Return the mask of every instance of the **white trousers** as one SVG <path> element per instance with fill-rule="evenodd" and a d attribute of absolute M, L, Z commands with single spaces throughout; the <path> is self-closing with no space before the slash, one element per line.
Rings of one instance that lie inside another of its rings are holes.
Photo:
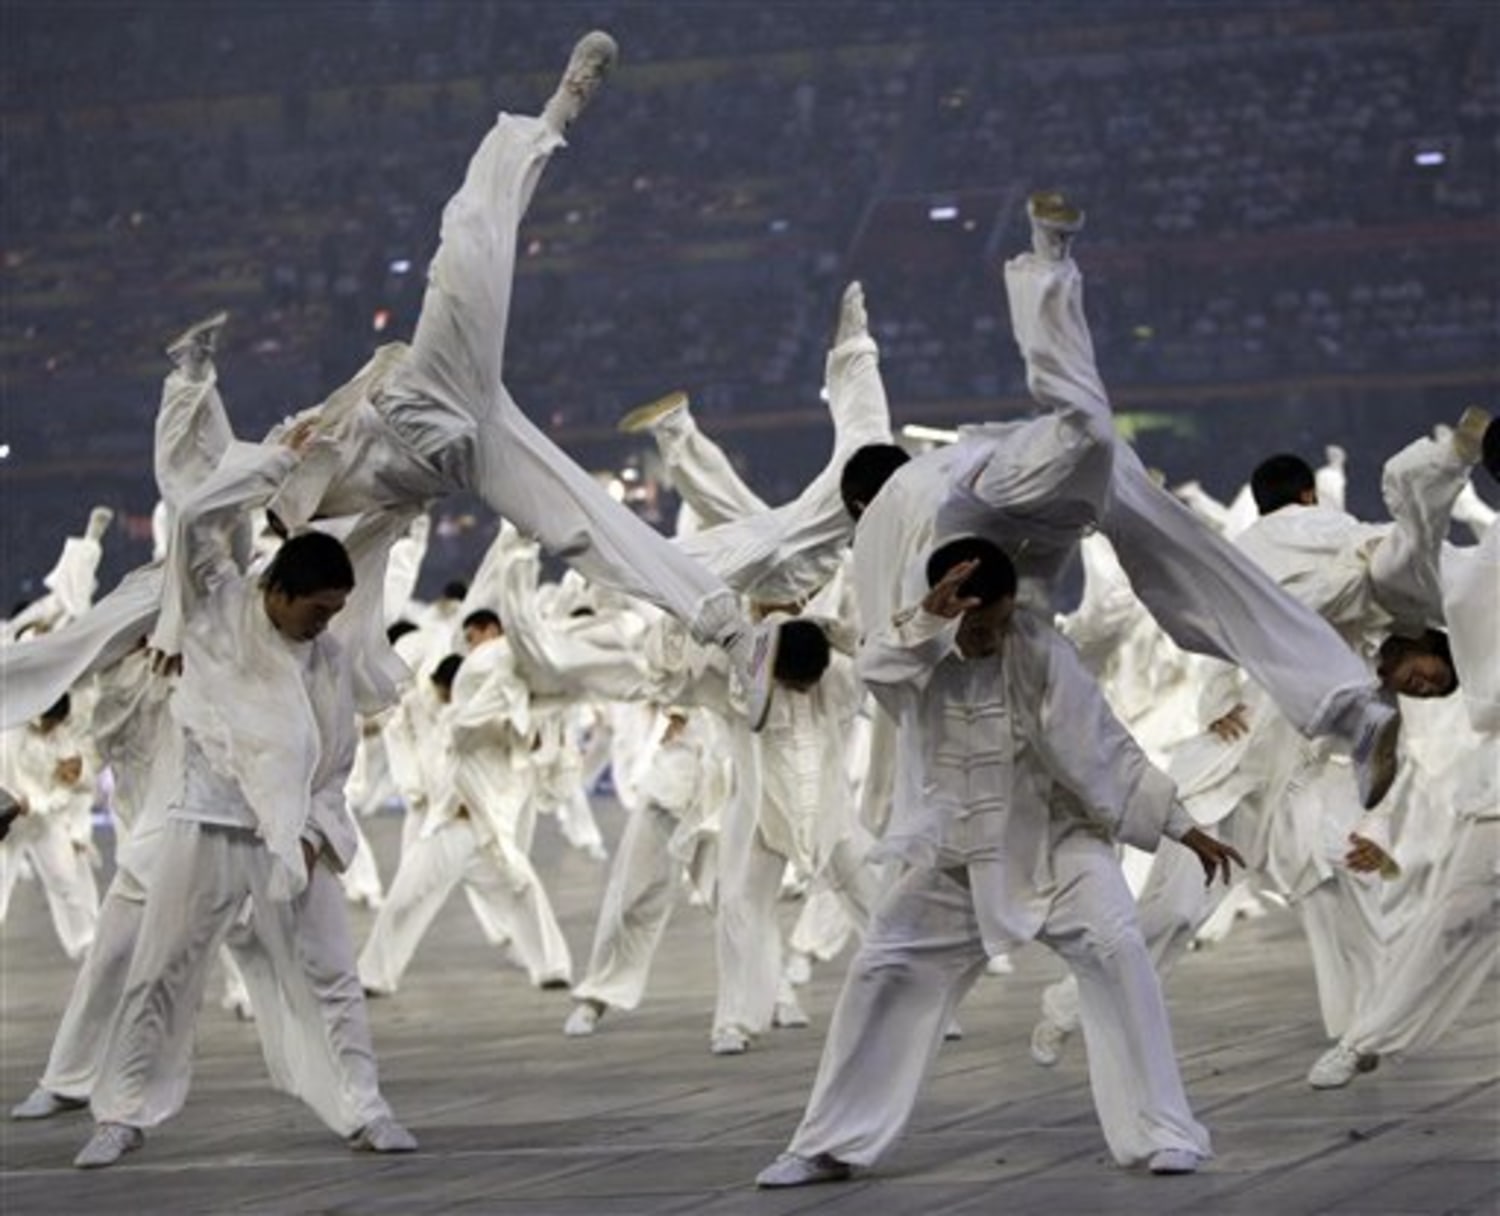
<path fill-rule="evenodd" d="M 124 871 L 118 871 L 102 902 L 98 933 L 77 975 L 39 1083 L 42 1088 L 69 1098 L 87 1100 L 93 1091 L 105 1049 L 125 988 L 144 910 L 144 895 Z"/>
<path fill-rule="evenodd" d="M 805 1157 L 826 1153 L 851 1164 L 871 1165 L 904 1130 L 957 1005 L 984 970 L 988 959 L 966 873 L 909 869 L 882 898 L 848 972 L 834 1014 L 807 1110 L 789 1149 Z M 1053 868 L 1060 888 L 1038 939 L 1060 955 L 1079 978 L 1091 1084 L 1096 1110 L 1111 1153 L 1120 1164 L 1136 1163 L 1167 1147 L 1209 1154 L 1209 1135 L 1191 1114 L 1178 1070 L 1161 990 L 1136 923 L 1133 904 L 1110 846 L 1092 837 L 1075 834 L 1058 843 Z"/>
<path fill-rule="evenodd" d="M 488 939 L 497 945 L 509 941 L 533 984 L 570 977 L 572 965 L 570 952 L 543 884 L 522 848 L 482 848 L 470 820 L 459 817 L 407 842 L 398 869 L 359 958 L 359 975 L 366 988 L 385 993 L 395 992 L 425 933 L 455 887 L 462 883 L 468 901 Z"/>
<path fill-rule="evenodd" d="M 828 354 L 826 377 L 835 441 L 829 461 L 793 501 L 770 509 L 744 483 L 720 449 L 700 432 L 687 409 L 670 416 L 655 428 L 659 448 L 674 483 L 686 501 L 710 527 L 674 542 L 737 590 L 768 603 L 802 602 L 816 592 L 832 575 L 853 532 L 853 522 L 839 492 L 843 465 L 860 446 L 891 442 L 889 408 L 879 370 L 877 349 L 871 337 L 861 334 L 846 340 Z"/>
<path fill-rule="evenodd" d="M 563 140 L 538 118 L 502 114 L 472 157 L 463 184 L 444 209 L 440 238 L 410 353 L 393 375 L 377 404 L 384 418 L 412 449 L 438 469 L 460 490 L 476 491 L 488 505 L 592 581 L 653 603 L 691 626 L 699 641 L 715 641 L 739 627 L 737 610 L 722 582 L 621 504 L 526 417 L 502 382 L 505 341 L 516 260 L 517 229 L 550 156 Z"/>
<path fill-rule="evenodd" d="M 27 815 L 14 821 L 7 839 L 0 843 L 0 923 L 4 923 L 23 862 L 29 862 L 45 893 L 55 933 L 68 959 L 76 961 L 84 956 L 95 937 L 99 913 L 99 896 L 92 868 L 85 853 L 74 847 L 67 824 L 59 817 Z"/>
<path fill-rule="evenodd" d="M 1296 900 L 1310 948 L 1321 1015 L 1327 1035 L 1336 1039 L 1351 1019 L 1357 995 L 1373 981 L 1382 935 L 1378 885 L 1339 866 L 1328 879 Z M 1138 900 L 1139 925 L 1150 959 L 1163 983 L 1189 948 L 1200 926 L 1214 913 L 1231 889 L 1222 883 L 1206 885 L 1202 865 L 1191 851 L 1173 842 L 1162 842 Z M 1067 1030 L 1075 1030 L 1081 1021 L 1077 978 L 1071 974 L 1044 989 L 1041 1008 L 1045 1017 Z M 1237 810 L 1219 822 L 1216 835 L 1234 842 L 1240 831 L 1253 829 L 1239 822 L 1243 813 Z"/>
<path fill-rule="evenodd" d="M 758 828 L 758 802 L 746 793 L 745 781 L 723 807 L 720 831 L 716 949 L 719 982 L 713 1028 L 736 1027 L 749 1034 L 764 1033 L 770 1026 L 782 971 L 782 939 L 776 911 L 787 859 L 767 846 Z M 840 897 L 857 929 L 865 927 L 877 898 L 878 883 L 864 856 L 867 850 L 846 837 L 832 850 L 820 879 Z M 735 758 L 743 773 L 754 761 L 746 756 L 748 732 L 736 731 L 743 752 Z"/>
<path fill-rule="evenodd" d="M 1262 686 L 1300 732 L 1352 738 L 1374 687 L 1369 671 L 1326 621 L 1287 594 L 1248 557 L 1227 542 L 1150 477 L 1133 449 L 1116 435 L 1083 312 L 1083 281 L 1073 261 L 1052 262 L 1027 253 L 1007 263 L 1005 274 L 1016 338 L 1026 362 L 1032 397 L 1055 412 L 1035 424 L 1045 427 L 1051 419 L 1066 432 L 1056 441 L 1067 486 L 1048 488 L 1044 498 L 1095 508 L 1101 532 L 1110 540 L 1135 592 L 1173 641 L 1186 650 L 1234 661 Z M 1039 475 L 1032 452 L 1001 453 L 979 488 L 990 507 L 1005 512 L 1014 496 L 1033 497 Z M 1108 450 L 1107 474 L 1102 481 L 1089 449 Z"/>
<path fill-rule="evenodd" d="M 248 831 L 172 820 L 162 832 L 157 860 L 122 998 L 91 1099 L 95 1119 L 149 1128 L 180 1111 L 190 1085 L 193 1033 L 215 946 L 224 939 L 246 898 L 252 899 L 254 931 L 265 956 L 260 966 L 241 964 L 257 1012 L 269 1069 L 277 1086 L 304 1099 L 335 1132 L 346 1136 L 390 1111 L 381 1097 L 364 999 L 355 971 L 344 898 L 332 872 L 317 865 L 305 890 L 292 902 L 272 901 L 267 894 L 272 862 L 263 845 Z"/>
<path fill-rule="evenodd" d="M 1372 985 L 1364 994 L 1342 1041 L 1362 1053 L 1417 1052 L 1433 1044 L 1452 1025 L 1494 970 L 1500 933 L 1500 819 L 1459 819 L 1449 849 L 1431 874 L 1422 909 L 1389 944 Z"/>
<path fill-rule="evenodd" d="M 630 810 L 614 856 L 600 907 L 586 974 L 573 990 L 574 999 L 591 999 L 622 1011 L 636 1009 L 642 998 L 654 957 L 683 885 L 680 863 L 669 853 L 668 845 L 677 827 L 676 818 L 656 805 L 650 804 Z"/>
<path fill-rule="evenodd" d="M 339 877 L 347 897 L 352 902 L 361 902 L 372 908 L 378 908 L 384 899 L 383 886 L 372 848 L 366 835 L 363 831 L 358 816 L 351 814 L 349 818 L 357 841 L 357 846 L 348 867 Z"/>

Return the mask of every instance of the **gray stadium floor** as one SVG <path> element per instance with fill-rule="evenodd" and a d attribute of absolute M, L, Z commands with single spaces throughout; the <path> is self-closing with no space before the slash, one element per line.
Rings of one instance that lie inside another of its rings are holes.
<path fill-rule="evenodd" d="M 7 1216 L 136 1213 L 494 1213 L 500 1216 L 628 1214 L 934 1216 L 940 1213 L 1206 1213 L 1263 1216 L 1495 1213 L 1500 1207 L 1500 986 L 1492 981 L 1439 1050 L 1406 1062 L 1387 1062 L 1343 1091 L 1313 1093 L 1302 1077 L 1321 1047 L 1306 949 L 1293 919 L 1284 913 L 1242 927 L 1227 943 L 1184 960 L 1169 988 L 1179 1053 L 1195 1110 L 1212 1130 L 1218 1157 L 1197 1176 L 1159 1179 L 1114 1168 L 1105 1156 L 1078 1047 L 1051 1072 L 1032 1065 L 1025 1050 L 1040 987 L 1056 966 L 1040 947 L 1020 955 L 1016 976 L 982 981 L 961 1012 L 966 1038 L 946 1046 L 908 1136 L 878 1169 L 844 1185 L 757 1193 L 752 1176 L 783 1147 L 801 1112 L 842 968 L 823 966 L 803 994 L 814 1028 L 774 1032 L 743 1058 L 715 1059 L 706 1049 L 713 990 L 712 939 L 704 913 L 684 906 L 672 922 L 645 1005 L 633 1015 L 608 1017 L 593 1040 L 563 1039 L 567 994 L 537 992 L 486 947 L 460 896 L 442 912 L 399 995 L 371 1006 L 386 1096 L 422 1144 L 414 1157 L 353 1156 L 300 1104 L 268 1089 L 253 1028 L 210 1006 L 201 1017 L 195 1083 L 186 1110 L 112 1171 L 83 1173 L 68 1164 L 90 1130 L 87 1116 L 70 1115 L 39 1124 L 0 1123 L 0 1208 Z M 0 1090 L 6 1108 L 30 1091 L 73 975 L 51 934 L 39 888 L 21 888 L 0 934 Z M 548 822 L 539 830 L 538 859 L 581 967 L 604 870 L 560 846 Z M 370 826 L 387 880 L 394 864 L 398 821 L 383 817 Z M 607 836 L 619 830 L 612 804 L 602 811 Z"/>

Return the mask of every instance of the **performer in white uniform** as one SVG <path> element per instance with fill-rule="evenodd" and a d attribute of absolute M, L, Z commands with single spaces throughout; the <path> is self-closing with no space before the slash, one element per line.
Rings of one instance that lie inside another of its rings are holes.
<path fill-rule="evenodd" d="M 1030 421 L 965 428 L 957 444 L 909 461 L 898 450 L 867 446 L 845 466 L 844 500 L 860 521 L 856 535 L 856 579 L 863 621 L 885 621 L 901 605 L 901 576 L 935 537 L 984 534 L 1017 555 L 1022 601 L 1046 604 L 1048 585 L 1070 558 L 1080 533 L 1095 525 L 1109 538 L 1134 590 L 1175 643 L 1189 651 L 1230 659 L 1248 670 L 1303 733 L 1337 735 L 1353 744 L 1363 803 L 1374 806 L 1394 778 L 1399 716 L 1380 696 L 1365 667 L 1323 620 L 1283 593 L 1266 575 L 1154 482 L 1131 449 L 1117 437 L 1083 312 L 1081 276 L 1067 245 L 1083 216 L 1056 195 L 1037 195 L 1030 202 L 1035 250 L 1010 260 L 1005 267 L 1013 330 L 1026 363 L 1031 395 L 1050 412 Z"/>
<path fill-rule="evenodd" d="M 572 1038 L 593 1034 L 601 1018 L 610 1010 L 635 1010 L 643 996 L 652 962 L 678 896 L 686 882 L 698 890 L 711 889 L 718 808 L 729 794 L 730 770 L 723 758 L 723 727 L 708 710 L 669 708 L 660 711 L 649 744 L 636 759 L 640 800 L 630 808 L 600 905 L 590 957 L 583 979 L 573 987 L 574 1008 L 564 1026 L 564 1033 Z"/>
<path fill-rule="evenodd" d="M 786 1153 L 757 1178 L 761 1186 L 789 1186 L 848 1177 L 851 1165 L 870 1165 L 901 1134 L 957 1003 L 984 970 L 988 957 L 1035 937 L 1059 952 L 1081 977 L 1094 1099 L 1111 1153 L 1120 1164 L 1148 1163 L 1155 1173 L 1192 1172 L 1209 1152 L 1208 1135 L 1192 1116 L 1177 1071 L 1164 1004 L 1113 849 L 1114 838 L 1152 850 L 1165 832 L 1197 852 L 1210 876 L 1236 855 L 1192 827 L 1170 781 L 1153 767 L 1119 724 L 1068 644 L 1029 611 L 1015 609 L 1015 570 L 999 548 L 978 537 L 944 544 L 927 563 L 928 594 L 869 635 L 860 652 L 860 673 L 900 726 L 899 790 L 882 850 L 905 868 L 883 897 L 844 983 L 806 1114 Z"/>
<path fill-rule="evenodd" d="M 435 741 L 444 754 L 431 779 L 425 822 L 403 850 L 401 863 L 360 958 L 360 978 L 368 992 L 394 993 L 421 940 L 443 903 L 460 882 L 487 935 L 497 944 L 509 940 L 533 984 L 543 988 L 566 988 L 570 982 L 571 956 L 544 885 L 528 856 L 535 822 L 534 785 L 528 758 L 534 740 L 527 691 L 517 674 L 513 654 L 496 615 L 482 609 L 465 619 L 465 633 L 472 647 L 466 659 L 433 675 L 441 697 L 452 698 L 440 721 L 441 738 Z"/>
<path fill-rule="evenodd" d="M 224 540 L 233 523 L 219 509 L 269 493 L 295 462 L 295 451 L 266 449 L 240 469 L 240 482 L 209 481 L 183 510 L 177 529 L 184 568 L 174 584 L 191 595 L 176 614 L 184 622 L 183 673 L 171 709 L 186 733 L 185 773 L 160 843 L 124 998 L 91 1098 L 97 1129 L 74 1163 L 84 1168 L 110 1165 L 143 1142 L 142 1129 L 171 1117 L 185 1100 L 195 1020 L 212 954 L 248 896 L 286 1008 L 272 1027 L 285 1070 L 277 1082 L 303 1097 L 357 1148 L 407 1152 L 416 1145 L 381 1099 L 343 901 L 333 870 L 345 866 L 353 840 L 342 795 L 355 744 L 351 668 L 324 629 L 347 599 L 354 574 L 341 544 L 315 532 L 286 543 L 258 586 L 241 574 Z"/>
<path fill-rule="evenodd" d="M 1358 994 L 1372 985 L 1383 936 L 1380 881 L 1345 864 L 1353 836 L 1390 867 L 1388 814 L 1361 811 L 1351 772 L 1329 739 L 1301 739 L 1259 688 L 1243 692 L 1234 672 L 1224 673 L 1230 692 L 1208 691 L 1214 736 L 1188 741 L 1177 751 L 1169 771 L 1184 780 L 1186 805 L 1204 827 L 1212 824 L 1240 846 L 1252 871 L 1266 876 L 1280 895 L 1296 904 L 1308 936 L 1325 1032 L 1336 1040 L 1348 1026 Z M 1451 505 L 1470 468 L 1452 443 L 1419 439 L 1388 461 L 1383 480 L 1394 523 L 1372 526 L 1318 502 L 1315 471 L 1295 455 L 1274 456 L 1257 467 L 1251 485 L 1262 516 L 1235 540 L 1289 593 L 1328 620 L 1351 649 L 1375 667 L 1377 645 L 1396 626 L 1417 630 L 1442 616 L 1437 585 L 1437 561 Z M 1193 869 L 1171 853 L 1158 858 L 1141 894 L 1141 924 L 1160 973 L 1165 977 L 1217 904 L 1217 897 L 1194 881 Z M 1076 984 L 1070 977 L 1048 988 L 1032 1039 L 1032 1057 L 1045 1066 L 1056 1062 L 1061 1044 L 1078 1024 Z M 1427 696 L 1451 692 L 1451 679 L 1429 684 L 1406 671 L 1408 664 L 1378 677 L 1394 691 Z"/>
<path fill-rule="evenodd" d="M 1444 743 L 1436 770 L 1427 770 L 1419 757 L 1417 782 L 1430 781 L 1446 831 L 1437 828 L 1436 856 L 1423 889 L 1409 894 L 1420 906 L 1393 931 L 1370 988 L 1359 995 L 1351 1023 L 1337 1043 L 1313 1064 L 1308 1080 L 1316 1089 L 1344 1086 L 1383 1054 L 1419 1052 L 1437 1041 L 1467 1006 L 1494 968 L 1500 925 L 1500 654 L 1495 627 L 1500 618 L 1500 529 L 1491 524 L 1476 547 L 1444 550 L 1442 569 L 1443 610 L 1459 682 L 1464 721 L 1449 717 L 1439 728 Z M 1489 421 L 1479 445 L 1486 470 L 1500 481 L 1500 421 Z M 1478 419 L 1454 432 L 1461 449 L 1473 450 Z"/>
<path fill-rule="evenodd" d="M 0 846 L 0 925 L 5 921 L 22 865 L 29 862 L 44 890 L 56 934 L 69 960 L 82 960 L 94 939 L 99 913 L 99 897 L 90 860 L 93 798 L 97 768 L 91 743 L 73 728 L 73 698 L 66 696 L 31 723 L 0 735 L 0 785 L 15 795 L 24 811 Z"/>

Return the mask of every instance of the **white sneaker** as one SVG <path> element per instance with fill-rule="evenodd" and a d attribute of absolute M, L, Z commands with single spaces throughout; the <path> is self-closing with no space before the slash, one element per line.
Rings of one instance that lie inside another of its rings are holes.
<path fill-rule="evenodd" d="M 1489 413 L 1480 407 L 1470 406 L 1465 409 L 1451 436 L 1451 445 L 1456 455 L 1466 464 L 1476 464 L 1482 459 L 1484 435 L 1491 421 Z"/>
<path fill-rule="evenodd" d="M 712 1033 L 710 1048 L 711 1053 L 717 1056 L 724 1056 L 745 1054 L 749 1047 L 749 1036 L 737 1026 L 716 1028 Z"/>
<path fill-rule="evenodd" d="M 789 992 L 775 1002 L 772 1019 L 772 1025 L 779 1028 L 807 1028 L 810 1024 L 810 1019 L 794 995 Z"/>
<path fill-rule="evenodd" d="M 676 414 L 687 409 L 690 403 L 688 394 L 677 389 L 656 400 L 634 408 L 624 415 L 617 425 L 617 430 L 622 433 L 633 434 L 651 430 L 670 415 Z"/>
<path fill-rule="evenodd" d="M 140 1129 L 121 1123 L 103 1122 L 97 1124 L 91 1138 L 75 1157 L 73 1165 L 80 1169 L 103 1168 L 112 1165 L 127 1153 L 137 1149 L 144 1143 L 144 1136 Z"/>
<path fill-rule="evenodd" d="M 772 1164 L 761 1171 L 756 1178 L 756 1186 L 762 1188 L 774 1188 L 793 1187 L 826 1182 L 846 1181 L 851 1175 L 851 1166 L 827 1154 L 820 1154 L 812 1159 L 791 1153 L 782 1153 Z"/>
<path fill-rule="evenodd" d="M 563 1032 L 566 1037 L 588 1037 L 594 1034 L 604 1010 L 589 1001 L 580 1001 L 571 1012 L 565 1022 Z"/>
<path fill-rule="evenodd" d="M 416 1138 L 390 1115 L 385 1115 L 374 1120 L 350 1137 L 349 1145 L 352 1150 L 385 1154 L 414 1152 L 419 1147 Z"/>
<path fill-rule="evenodd" d="M 82 1109 L 88 1106 L 87 1099 L 71 1098 L 37 1086 L 26 1099 L 12 1108 L 9 1116 L 15 1120 L 36 1120 L 49 1118 L 64 1112 Z"/>
<path fill-rule="evenodd" d="M 986 973 L 992 976 L 1004 976 L 1013 974 L 1015 970 L 1014 965 L 1008 954 L 1002 953 L 990 957 L 986 965 Z"/>
<path fill-rule="evenodd" d="M 780 624 L 775 622 L 761 624 L 746 630 L 736 637 L 730 647 L 730 653 L 745 702 L 746 720 L 752 732 L 760 732 L 768 715 L 774 683 L 774 670 L 780 639 Z"/>
<path fill-rule="evenodd" d="M 1159 1150 L 1150 1157 L 1148 1164 L 1149 1171 L 1155 1175 L 1182 1175 L 1196 1173 L 1202 1159 L 1197 1152 L 1187 1149 L 1177 1149 L 1169 1148 Z"/>
<path fill-rule="evenodd" d="M 846 288 L 841 299 L 840 311 L 835 338 L 835 345 L 841 345 L 848 339 L 868 333 L 868 318 L 862 284 L 857 280 L 851 282 Z"/>
<path fill-rule="evenodd" d="M 1045 1017 L 1036 1023 L 1031 1036 L 1029 1052 L 1034 1062 L 1043 1067 L 1054 1067 L 1059 1061 L 1063 1046 L 1071 1033 L 1069 1029 Z"/>
<path fill-rule="evenodd" d="M 1366 706 L 1352 753 L 1359 796 L 1363 809 L 1371 810 L 1384 798 L 1395 778 L 1397 767 L 1397 752 L 1400 735 L 1401 719 L 1397 707 L 1376 699 Z"/>
<path fill-rule="evenodd" d="M 1062 261 L 1069 256 L 1072 238 L 1084 225 L 1084 212 L 1059 192 L 1038 192 L 1028 197 L 1027 212 L 1030 221 L 1034 251 L 1041 257 L 1054 261 Z"/>
<path fill-rule="evenodd" d="M 618 60 L 618 47 L 614 38 L 606 32 L 595 30 L 585 35 L 575 44 L 568 63 L 553 95 L 546 105 L 542 117 L 558 134 L 563 134 L 588 104 Z"/>
<path fill-rule="evenodd" d="M 1380 1057 L 1376 1054 L 1364 1054 L 1340 1041 L 1315 1060 L 1306 1078 L 1311 1087 L 1317 1089 L 1329 1089 L 1345 1087 L 1358 1073 L 1373 1071 L 1378 1065 Z"/>
<path fill-rule="evenodd" d="M 197 378 L 204 373 L 216 349 L 218 336 L 228 321 L 230 314 L 226 311 L 219 311 L 187 328 L 167 345 L 165 352 L 174 365 Z"/>

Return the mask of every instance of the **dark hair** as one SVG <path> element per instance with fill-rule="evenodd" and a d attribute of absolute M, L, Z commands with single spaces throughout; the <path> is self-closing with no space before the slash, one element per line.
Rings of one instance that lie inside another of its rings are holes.
<path fill-rule="evenodd" d="M 471 628 L 495 628 L 503 630 L 503 624 L 498 614 L 489 608 L 479 608 L 464 616 L 461 627 L 466 631 Z"/>
<path fill-rule="evenodd" d="M 50 722 L 60 722 L 66 720 L 71 714 L 71 699 L 69 694 L 65 692 L 51 705 L 39 715 L 40 720 Z"/>
<path fill-rule="evenodd" d="M 468 584 L 461 580 L 453 580 L 446 583 L 443 588 L 441 598 L 461 601 L 467 596 L 469 588 Z"/>
<path fill-rule="evenodd" d="M 1500 416 L 1489 421 L 1482 440 L 1482 464 L 1494 479 L 1500 480 Z"/>
<path fill-rule="evenodd" d="M 1278 454 L 1261 462 L 1252 473 L 1250 485 L 1260 515 L 1267 515 L 1285 506 L 1298 503 L 1304 494 L 1310 491 L 1316 494 L 1316 481 L 1313 469 L 1301 458 L 1293 454 Z"/>
<path fill-rule="evenodd" d="M 813 621 L 790 620 L 781 624 L 778 631 L 779 638 L 773 672 L 775 678 L 798 684 L 811 684 L 819 681 L 830 663 L 830 645 L 825 631 Z"/>
<path fill-rule="evenodd" d="M 840 489 L 843 502 L 850 516 L 857 520 L 894 473 L 912 458 L 905 450 L 894 444 L 870 444 L 858 448 L 844 464 L 841 474 Z"/>
<path fill-rule="evenodd" d="M 456 654 L 448 654 L 435 667 L 429 677 L 432 683 L 446 690 L 450 690 L 454 682 L 457 673 L 463 662 L 463 656 Z"/>
<path fill-rule="evenodd" d="M 992 541 L 976 536 L 965 536 L 946 542 L 933 551 L 927 560 L 926 575 L 929 587 L 935 586 L 950 570 L 962 563 L 977 559 L 980 563 L 965 579 L 958 589 L 960 596 L 977 598 L 983 608 L 1016 594 L 1017 577 L 1014 565 L 1006 553 Z"/>
<path fill-rule="evenodd" d="M 569 618 L 583 618 L 594 617 L 596 614 L 595 609 L 587 605 L 580 605 L 569 612 Z"/>
<path fill-rule="evenodd" d="M 326 533 L 310 531 L 292 537 L 279 548 L 260 580 L 261 586 L 267 590 L 279 591 L 292 600 L 330 590 L 352 590 L 355 584 L 354 572 L 348 553 L 341 542 Z"/>
<path fill-rule="evenodd" d="M 386 630 L 386 637 L 389 644 L 393 645 L 403 636 L 418 631 L 418 626 L 406 619 L 402 618 L 392 623 Z"/>
<path fill-rule="evenodd" d="M 1458 671 L 1453 659 L 1449 637 L 1445 631 L 1429 628 L 1416 636 L 1392 634 L 1384 639 L 1377 652 L 1377 674 L 1383 682 L 1387 680 L 1401 660 L 1412 655 L 1430 655 L 1443 661 L 1451 675 L 1451 683 L 1441 695 L 1450 695 L 1459 688 Z"/>

